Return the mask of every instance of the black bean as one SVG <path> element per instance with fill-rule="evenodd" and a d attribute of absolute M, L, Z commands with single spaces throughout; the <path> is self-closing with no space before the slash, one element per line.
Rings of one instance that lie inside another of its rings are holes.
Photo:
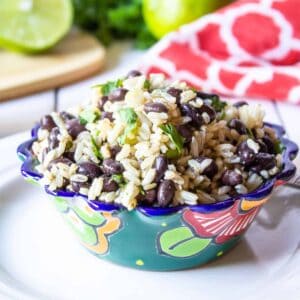
<path fill-rule="evenodd" d="M 247 134 L 247 129 L 245 125 L 238 119 L 232 119 L 228 124 L 229 128 L 234 129 L 240 134 L 242 135 Z"/>
<path fill-rule="evenodd" d="M 156 200 L 157 196 L 157 192 L 156 189 L 153 189 L 145 191 L 145 195 L 143 195 L 142 200 L 142 202 L 149 205 L 153 204 Z"/>
<path fill-rule="evenodd" d="M 63 111 L 61 113 L 60 111 L 60 116 L 65 122 L 69 120 L 75 119 L 75 116 L 67 112 Z"/>
<path fill-rule="evenodd" d="M 113 158 L 117 157 L 116 156 L 121 150 L 122 149 L 121 146 L 117 145 L 114 146 L 110 148 L 111 157 Z"/>
<path fill-rule="evenodd" d="M 71 181 L 71 186 L 73 191 L 77 193 L 80 191 L 80 188 L 87 188 L 91 185 L 87 182 L 81 182 Z"/>
<path fill-rule="evenodd" d="M 159 206 L 164 207 L 168 206 L 172 201 L 175 194 L 175 190 L 176 188 L 174 182 L 171 180 L 163 180 L 159 185 L 157 195 L 157 199 Z"/>
<path fill-rule="evenodd" d="M 102 112 L 101 117 L 101 119 L 105 119 L 106 118 L 112 122 L 114 121 L 113 114 L 112 112 Z"/>
<path fill-rule="evenodd" d="M 247 141 L 244 141 L 238 145 L 237 149 L 237 153 L 240 158 L 242 164 L 249 165 L 254 161 L 255 157 L 255 152 L 248 146 Z"/>
<path fill-rule="evenodd" d="M 216 116 L 216 112 L 213 107 L 210 106 L 206 104 L 204 104 L 198 109 L 201 114 L 205 113 L 209 116 L 210 120 L 211 123 L 214 119 L 215 121 Z"/>
<path fill-rule="evenodd" d="M 56 128 L 56 125 L 52 117 L 53 116 L 47 115 L 43 116 L 40 122 L 40 126 L 41 128 L 49 131 L 50 132 L 55 126 Z"/>
<path fill-rule="evenodd" d="M 108 159 L 104 159 L 103 162 L 102 169 L 104 173 L 108 175 L 119 174 L 123 172 L 124 170 L 124 169 L 123 165 L 119 162 L 109 158 Z"/>
<path fill-rule="evenodd" d="M 66 122 L 66 128 L 70 136 L 74 139 L 76 139 L 78 135 L 82 132 L 86 130 L 84 125 L 80 124 L 79 120 L 77 119 L 72 119 Z"/>
<path fill-rule="evenodd" d="M 202 174 L 208 176 L 206 177 L 211 178 L 218 173 L 218 167 L 216 163 L 211 159 L 203 156 L 204 157 L 197 157 L 196 160 L 200 163 L 204 161 L 206 159 L 210 159 L 211 161 L 209 165 L 202 171 Z"/>
<path fill-rule="evenodd" d="M 63 157 L 59 157 L 59 158 L 52 160 L 49 164 L 47 168 L 50 171 L 53 165 L 54 165 L 58 163 L 62 163 L 67 165 L 70 166 L 73 162 L 67 158 Z"/>
<path fill-rule="evenodd" d="M 120 101 L 124 100 L 125 96 L 128 91 L 127 89 L 123 88 L 118 88 L 114 90 L 109 94 L 108 99 L 108 100 L 113 101 Z"/>
<path fill-rule="evenodd" d="M 94 179 L 95 178 L 99 177 L 102 173 L 102 172 L 99 166 L 96 164 L 92 162 L 83 162 L 78 164 L 78 168 L 77 172 L 80 174 L 87 176 L 90 181 Z"/>
<path fill-rule="evenodd" d="M 243 182 L 243 178 L 242 175 L 233 170 L 226 170 L 223 174 L 221 179 L 223 184 L 229 186 L 234 186 L 242 183 Z"/>
<path fill-rule="evenodd" d="M 108 96 L 103 96 L 98 100 L 97 107 L 101 110 L 99 111 L 103 111 L 103 108 L 105 104 L 108 100 Z"/>
<path fill-rule="evenodd" d="M 64 153 L 63 156 L 73 162 L 75 161 L 74 158 L 74 152 L 68 151 Z"/>
<path fill-rule="evenodd" d="M 255 140 L 256 143 L 259 144 L 259 152 L 266 153 L 268 153 L 268 148 L 266 144 L 261 140 Z"/>
<path fill-rule="evenodd" d="M 257 153 L 255 157 L 255 159 L 252 166 L 250 168 L 251 171 L 255 172 L 259 172 L 263 170 L 269 170 L 276 166 L 276 160 L 274 155 L 267 153 Z"/>
<path fill-rule="evenodd" d="M 54 127 L 51 131 L 49 135 L 48 141 L 49 143 L 49 149 L 51 150 L 58 147 L 59 143 L 58 135 L 60 134 L 59 128 L 58 127 Z"/>
<path fill-rule="evenodd" d="M 181 110 L 183 115 L 188 116 L 190 117 L 192 121 L 192 125 L 196 127 L 199 127 L 204 124 L 204 121 L 202 115 L 201 117 L 201 113 L 197 108 L 191 107 L 191 106 L 187 104 L 183 104 L 182 106 L 181 104 Z"/>
<path fill-rule="evenodd" d="M 245 101 L 240 101 L 233 104 L 233 106 L 237 108 L 247 105 L 249 104 Z"/>
<path fill-rule="evenodd" d="M 196 92 L 197 96 L 198 97 L 202 99 L 212 99 L 217 97 L 218 98 L 220 97 L 216 94 L 205 93 L 200 91 L 198 91 Z"/>
<path fill-rule="evenodd" d="M 146 103 L 144 106 L 144 111 L 147 113 L 151 112 L 155 112 L 159 113 L 163 112 L 167 113 L 168 111 L 167 107 L 164 104 L 160 103 Z"/>
<path fill-rule="evenodd" d="M 106 192 L 110 192 L 117 191 L 119 187 L 117 182 L 112 179 L 112 178 L 105 176 L 102 178 L 104 179 L 103 182 L 103 191 Z"/>
<path fill-rule="evenodd" d="M 136 70 L 131 70 L 126 76 L 126 78 L 129 78 L 141 76 L 142 74 L 140 71 Z"/>
<path fill-rule="evenodd" d="M 167 92 L 167 93 L 176 98 L 176 102 L 177 106 L 180 106 L 180 95 L 182 92 L 182 90 L 181 89 L 177 89 L 177 88 L 172 87 L 168 89 Z"/>
<path fill-rule="evenodd" d="M 155 161 L 156 179 L 157 182 L 161 180 L 163 178 L 164 174 L 168 167 L 168 161 L 166 157 L 162 156 L 158 156 Z"/>
<path fill-rule="evenodd" d="M 68 179 L 64 178 L 63 177 L 63 181 L 62 186 L 59 187 L 59 189 L 64 189 L 69 185 L 70 181 Z"/>
<path fill-rule="evenodd" d="M 183 125 L 179 125 L 175 128 L 177 128 L 177 130 L 182 137 L 184 137 L 185 141 L 185 143 L 187 143 L 191 142 L 193 134 L 193 131 L 191 127 L 187 124 L 181 124 Z"/>
<path fill-rule="evenodd" d="M 262 141 L 263 141 L 267 148 L 267 152 L 271 154 L 274 154 L 275 153 L 275 149 L 274 144 L 270 137 L 266 135 L 267 136 L 263 137 Z"/>

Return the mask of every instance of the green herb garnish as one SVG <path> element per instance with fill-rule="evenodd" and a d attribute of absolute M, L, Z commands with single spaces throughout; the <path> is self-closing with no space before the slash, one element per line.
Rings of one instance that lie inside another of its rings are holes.
<path fill-rule="evenodd" d="M 280 140 L 276 140 L 274 143 L 274 149 L 276 154 L 281 154 L 285 149 L 286 148 Z"/>
<path fill-rule="evenodd" d="M 92 150 L 95 156 L 100 159 L 101 159 L 102 161 L 103 157 L 100 151 L 99 152 L 99 147 L 97 145 L 96 141 L 93 136 L 91 136 Z"/>
<path fill-rule="evenodd" d="M 255 140 L 255 138 L 253 133 L 251 129 L 247 128 L 246 129 L 247 133 L 250 138 L 254 140 Z"/>
<path fill-rule="evenodd" d="M 149 90 L 151 86 L 150 80 L 146 79 L 144 83 L 144 89 Z"/>
<path fill-rule="evenodd" d="M 117 88 L 122 87 L 123 81 L 122 79 L 119 79 L 115 81 L 109 81 L 103 84 L 94 85 L 93 88 L 100 88 L 101 90 L 102 95 L 106 96 L 110 94 L 113 90 Z"/>
<path fill-rule="evenodd" d="M 92 123 L 99 117 L 99 113 L 98 112 L 93 110 L 88 110 L 88 109 L 83 111 L 79 114 L 79 118 L 80 124 L 85 125 L 88 123 Z"/>
<path fill-rule="evenodd" d="M 139 124 L 138 120 L 138 116 L 132 108 L 124 108 L 119 110 L 120 117 L 122 121 L 123 122 L 127 125 L 125 129 L 123 134 L 118 138 L 118 142 L 122 145 L 127 144 L 134 144 L 136 140 L 136 136 L 138 129 Z"/>
<path fill-rule="evenodd" d="M 127 125 L 131 125 L 136 123 L 138 118 L 137 114 L 135 112 L 132 108 L 123 108 L 119 110 L 120 117 L 122 121 L 123 122 L 127 124 Z"/>
<path fill-rule="evenodd" d="M 178 158 L 181 154 L 177 149 L 169 149 L 166 153 L 166 157 L 170 159 L 174 159 Z"/>
<path fill-rule="evenodd" d="M 184 139 L 178 132 L 174 125 L 170 124 L 164 124 L 160 126 L 160 127 L 164 133 L 168 136 L 173 143 L 178 153 L 181 153 L 184 143 Z"/>
<path fill-rule="evenodd" d="M 126 183 L 126 182 L 122 174 L 115 174 L 111 176 L 112 180 L 116 182 L 120 187 L 124 186 Z"/>
<path fill-rule="evenodd" d="M 210 98 L 211 100 L 211 105 L 217 112 L 221 112 L 225 107 L 227 105 L 226 102 L 220 100 L 219 96 L 215 95 L 214 95 Z"/>

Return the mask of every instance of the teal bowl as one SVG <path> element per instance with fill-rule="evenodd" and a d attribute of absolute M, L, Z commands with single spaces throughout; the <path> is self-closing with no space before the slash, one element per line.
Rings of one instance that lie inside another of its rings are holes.
<path fill-rule="evenodd" d="M 294 176 L 296 169 L 292 162 L 298 151 L 296 144 L 285 138 L 283 128 L 277 125 L 265 124 L 274 129 L 285 148 L 283 155 L 283 166 L 282 171 L 254 192 L 213 204 L 204 204 L 193 206 L 182 206 L 166 208 L 160 208 L 140 206 L 130 212 L 121 206 L 109 204 L 98 201 L 89 201 L 86 196 L 71 192 L 59 191 L 53 192 L 44 187 L 46 192 L 52 196 L 53 202 L 77 237 L 82 245 L 90 252 L 102 259 L 126 266 L 144 270 L 167 271 L 192 268 L 204 264 L 221 256 L 236 245 L 249 227 L 263 205 L 270 197 L 275 186 L 281 185 Z M 36 140 L 38 127 L 35 127 L 32 131 L 30 139 L 19 146 L 17 151 L 20 158 L 23 162 L 21 171 L 26 180 L 38 184 L 41 176 L 34 168 L 35 163 L 30 150 L 31 144 Z"/>

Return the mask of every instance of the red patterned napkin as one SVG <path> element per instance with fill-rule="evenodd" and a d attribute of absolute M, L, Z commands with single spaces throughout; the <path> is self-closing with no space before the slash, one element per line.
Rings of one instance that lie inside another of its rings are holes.
<path fill-rule="evenodd" d="M 146 55 L 141 67 L 146 72 L 162 72 L 173 79 L 185 80 L 194 86 L 204 90 L 232 96 L 239 96 L 256 97 L 286 101 L 300 104 L 300 0 L 240 0 L 212 14 L 205 16 L 194 22 L 183 27 L 178 31 L 170 34 L 157 43 Z"/>

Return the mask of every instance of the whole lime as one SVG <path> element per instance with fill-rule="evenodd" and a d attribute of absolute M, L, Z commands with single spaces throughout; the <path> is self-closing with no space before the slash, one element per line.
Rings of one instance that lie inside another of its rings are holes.
<path fill-rule="evenodd" d="M 184 24 L 189 23 L 203 15 L 212 12 L 217 9 L 233 1 L 231 0 L 143 0 L 143 15 L 146 23 L 148 27 L 151 32 L 156 38 L 160 38 L 166 34 L 170 32 L 175 30 Z"/>

